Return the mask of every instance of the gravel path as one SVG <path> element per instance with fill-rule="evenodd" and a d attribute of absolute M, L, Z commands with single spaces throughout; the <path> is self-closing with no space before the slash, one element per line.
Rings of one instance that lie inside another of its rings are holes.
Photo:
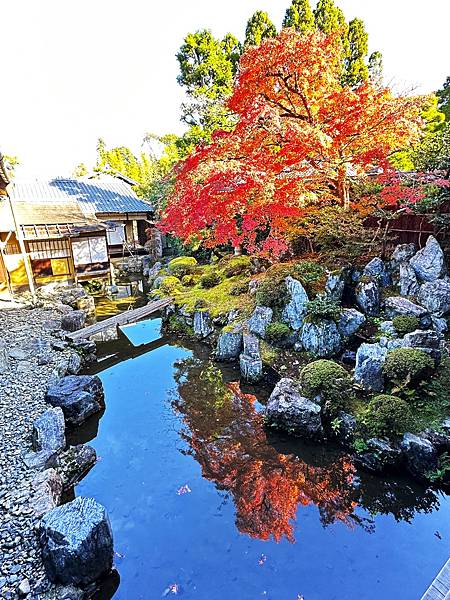
<path fill-rule="evenodd" d="M 34 514 L 31 498 L 33 488 L 32 482 L 37 472 L 25 465 L 23 455 L 31 451 L 31 439 L 32 423 L 48 406 L 44 400 L 44 394 L 52 380 L 65 373 L 70 352 L 62 338 L 60 329 L 61 311 L 68 308 L 63 306 L 60 311 L 49 308 L 0 310 L 0 343 L 3 347 L 3 355 L 8 354 L 8 367 L 4 373 L 0 372 L 0 586 L 0 599 L 26 598 L 36 600 L 51 596 L 52 587 L 46 579 L 41 561 L 37 535 L 38 518 Z"/>

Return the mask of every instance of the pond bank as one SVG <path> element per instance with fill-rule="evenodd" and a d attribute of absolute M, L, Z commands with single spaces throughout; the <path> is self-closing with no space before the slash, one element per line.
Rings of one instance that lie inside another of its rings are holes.
<path fill-rule="evenodd" d="M 0 567 L 0 596 L 6 600 L 21 597 L 33 599 L 60 599 L 64 597 L 63 591 L 48 580 L 44 570 L 38 536 L 38 525 L 43 514 L 53 506 L 53 501 L 59 499 L 61 493 L 59 473 L 52 468 L 45 470 L 33 439 L 34 422 L 49 408 L 45 395 L 50 386 L 65 375 L 79 372 L 83 363 L 79 353 L 70 348 L 64 338 L 63 324 L 84 320 L 85 308 L 88 312 L 93 308 L 90 299 L 81 288 L 71 288 L 58 293 L 40 292 L 37 301 L 33 302 L 30 297 L 24 297 L 23 307 L 6 309 L 6 302 L 0 313 L 0 543 L 2 550 L 2 559 Z M 59 466 L 63 469 L 62 457 Z"/>

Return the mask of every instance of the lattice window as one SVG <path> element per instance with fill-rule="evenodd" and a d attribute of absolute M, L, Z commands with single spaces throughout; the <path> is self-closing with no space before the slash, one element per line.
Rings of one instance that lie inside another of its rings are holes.
<path fill-rule="evenodd" d="M 52 258 L 65 258 L 70 257 L 70 250 L 69 241 L 65 239 L 51 239 L 53 240 L 37 241 L 30 241 L 28 242 L 30 258 L 34 260 Z"/>

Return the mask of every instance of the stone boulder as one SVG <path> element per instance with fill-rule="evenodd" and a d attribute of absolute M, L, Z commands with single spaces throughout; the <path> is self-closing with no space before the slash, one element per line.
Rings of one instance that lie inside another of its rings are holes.
<path fill-rule="evenodd" d="M 203 339 L 211 335 L 214 331 L 214 326 L 211 319 L 209 311 L 205 310 L 199 310 L 194 313 L 193 327 L 195 336 L 199 339 Z"/>
<path fill-rule="evenodd" d="M 86 317 L 86 313 L 82 310 L 74 310 L 62 316 L 61 321 L 61 325 L 63 329 L 67 331 L 72 332 L 82 329 L 85 325 Z"/>
<path fill-rule="evenodd" d="M 391 470 L 397 468 L 400 463 L 402 454 L 400 449 L 384 439 L 373 438 L 367 441 L 368 449 L 362 453 L 355 456 L 355 460 L 360 466 L 369 471 L 375 473 L 381 473 L 387 470 Z"/>
<path fill-rule="evenodd" d="M 339 444 L 347 448 L 351 448 L 355 437 L 355 433 L 357 428 L 357 423 L 355 418 L 350 414 L 342 411 L 338 413 L 338 418 L 339 424 L 337 430 L 334 431 L 334 436 Z"/>
<path fill-rule="evenodd" d="M 400 265 L 399 286 L 399 291 L 402 296 L 416 296 L 419 291 L 420 286 L 415 271 L 409 263 L 405 263 Z"/>
<path fill-rule="evenodd" d="M 42 556 L 47 575 L 52 582 L 85 586 L 95 581 L 112 568 L 114 551 L 112 531 L 106 509 L 94 500 L 90 498 L 78 497 L 73 501 L 53 509 L 43 517 L 40 527 L 40 540 L 42 548 Z"/>
<path fill-rule="evenodd" d="M 416 274 L 420 282 L 430 282 L 440 278 L 445 274 L 445 267 L 444 254 L 438 242 L 434 236 L 430 235 L 427 240 L 425 247 L 418 251 L 410 260 L 410 264 Z"/>
<path fill-rule="evenodd" d="M 290 299 L 283 310 L 282 315 L 282 321 L 290 326 L 294 331 L 298 331 L 302 326 L 306 312 L 306 306 L 309 300 L 306 291 L 300 282 L 290 277 L 286 277 L 286 285 L 290 298 Z"/>
<path fill-rule="evenodd" d="M 405 433 L 400 445 L 406 464 L 408 470 L 412 476 L 422 481 L 428 481 L 430 473 L 434 471 L 438 466 L 438 455 L 432 443 L 424 437 L 415 435 L 410 433 Z"/>
<path fill-rule="evenodd" d="M 216 359 L 219 361 L 230 361 L 238 359 L 243 347 L 243 333 L 241 325 L 237 325 L 233 326 L 229 326 L 223 330 L 218 339 L 216 351 Z"/>
<path fill-rule="evenodd" d="M 60 380 L 47 390 L 46 399 L 54 408 L 58 406 L 62 408 L 66 422 L 72 425 L 79 425 L 92 415 L 100 411 L 104 406 L 104 395 L 102 383 L 99 377 L 86 375 L 81 376 L 69 375 Z"/>
<path fill-rule="evenodd" d="M 82 360 L 80 355 L 76 352 L 71 352 L 67 362 L 67 373 L 70 374 L 75 375 L 79 373 L 82 367 Z"/>
<path fill-rule="evenodd" d="M 355 381 L 361 385 L 366 391 L 381 392 L 384 387 L 384 382 L 383 365 L 387 355 L 388 349 L 383 347 L 379 344 L 370 344 L 364 343 L 358 348 L 356 356 L 356 364 L 354 374 Z"/>
<path fill-rule="evenodd" d="M 325 285 L 325 292 L 328 297 L 333 300 L 339 303 L 342 301 L 346 280 L 346 274 L 344 270 L 334 273 L 330 273 L 327 278 Z"/>
<path fill-rule="evenodd" d="M 403 263 L 409 262 L 416 252 L 416 247 L 412 242 L 407 244 L 401 244 L 397 245 L 393 252 L 391 259 L 391 267 L 394 269 Z"/>
<path fill-rule="evenodd" d="M 273 311 L 270 307 L 257 306 L 249 320 L 247 322 L 248 328 L 250 332 L 264 339 L 266 329 L 272 320 L 273 315 Z"/>
<path fill-rule="evenodd" d="M 77 445 L 70 448 L 61 454 L 59 458 L 59 470 L 61 474 L 62 485 L 64 490 L 68 490 L 80 482 L 87 474 L 97 462 L 97 455 L 95 449 L 88 445 Z"/>
<path fill-rule="evenodd" d="M 379 326 L 379 328 L 380 332 L 387 336 L 391 338 L 395 338 L 398 337 L 398 333 L 394 326 L 392 321 L 388 320 L 389 321 L 382 321 Z"/>
<path fill-rule="evenodd" d="M 338 328 L 339 332 L 343 338 L 349 338 L 355 334 L 366 321 L 366 317 L 360 312 L 355 309 L 349 308 L 342 309 L 340 319 L 338 324 Z"/>
<path fill-rule="evenodd" d="M 265 413 L 267 422 L 283 429 L 296 436 L 308 439 L 321 439 L 323 436 L 323 429 L 321 419 L 321 407 L 317 404 L 303 397 L 302 397 L 296 384 L 292 379 L 284 378 L 278 382 L 271 395 L 267 403 Z"/>
<path fill-rule="evenodd" d="M 58 472 L 54 469 L 50 468 L 37 475 L 32 482 L 32 491 L 30 504 L 36 517 L 41 517 L 56 507 L 60 502 L 63 490 L 63 486 L 61 478 Z"/>
<path fill-rule="evenodd" d="M 356 297 L 356 303 L 364 314 L 371 316 L 379 315 L 380 305 L 380 292 L 378 283 L 373 280 L 369 280 L 365 281 L 361 281 L 356 287 L 355 293 Z"/>
<path fill-rule="evenodd" d="M 240 356 L 240 370 L 242 378 L 247 381 L 252 383 L 256 383 L 262 379 L 263 375 L 263 366 L 259 348 L 259 339 L 255 336 L 251 334 L 243 334 L 243 351 Z"/>
<path fill-rule="evenodd" d="M 66 443 L 65 436 L 65 424 L 63 410 L 59 407 L 47 409 L 40 417 L 33 421 L 32 441 L 33 449 L 37 452 L 44 450 L 49 450 L 53 452 L 57 452 L 63 449 Z"/>
<path fill-rule="evenodd" d="M 330 357 L 339 353 L 342 348 L 342 340 L 338 330 L 337 324 L 331 320 L 323 320 L 318 322 L 308 322 L 303 324 L 300 334 L 300 342 L 304 350 L 313 354 L 318 357 Z"/>
<path fill-rule="evenodd" d="M 91 317 L 95 316 L 96 312 L 96 308 L 95 301 L 94 297 L 87 295 L 88 296 L 78 298 L 76 302 L 76 308 L 85 312 L 86 315 Z"/>
<path fill-rule="evenodd" d="M 437 280 L 433 282 L 429 282 L 422 285 L 419 290 L 418 299 L 421 304 L 428 309 L 429 312 L 437 316 L 442 316 L 448 314 L 450 311 L 450 279 L 445 279 Z"/>
<path fill-rule="evenodd" d="M 440 335 L 433 330 L 416 330 L 405 335 L 403 339 L 403 347 L 416 348 L 432 356 L 437 362 L 440 361 L 441 355 L 441 340 Z"/>
<path fill-rule="evenodd" d="M 441 317 L 441 318 L 432 315 L 431 320 L 432 318 L 432 326 L 436 332 L 440 335 L 441 335 L 445 334 L 448 330 L 448 324 L 446 319 Z"/>
<path fill-rule="evenodd" d="M 412 316 L 419 319 L 421 326 L 428 327 L 431 323 L 431 318 L 428 311 L 424 307 L 414 303 L 407 299 L 400 296 L 393 296 L 387 298 L 385 302 L 385 310 L 388 317 L 393 318 L 397 316 Z"/>
<path fill-rule="evenodd" d="M 144 267 L 144 271 L 143 272 L 144 276 L 148 278 L 148 281 L 151 286 L 158 275 L 158 274 L 162 268 L 162 264 L 161 262 L 157 262 L 151 267 Z"/>
<path fill-rule="evenodd" d="M 369 278 L 374 279 L 378 282 L 380 286 L 385 287 L 392 285 L 392 279 L 390 274 L 387 269 L 385 264 L 379 257 L 375 257 L 366 265 L 363 271 L 362 275 Z"/>

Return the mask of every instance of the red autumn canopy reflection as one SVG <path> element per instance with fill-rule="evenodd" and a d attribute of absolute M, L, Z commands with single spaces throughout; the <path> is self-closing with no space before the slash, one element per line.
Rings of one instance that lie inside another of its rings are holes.
<path fill-rule="evenodd" d="M 213 365 L 201 366 L 191 358 L 177 364 L 177 377 L 180 399 L 173 403 L 182 416 L 186 427 L 181 436 L 189 443 L 191 453 L 200 464 L 204 478 L 215 482 L 218 488 L 230 492 L 233 497 L 236 509 L 236 524 L 240 532 L 265 540 L 271 537 L 278 541 L 284 537 L 294 542 L 293 530 L 298 505 L 315 504 L 319 510 L 323 525 L 339 520 L 351 525 L 358 521 L 353 511 L 356 505 L 353 483 L 354 468 L 350 460 L 344 455 L 323 466 L 312 466 L 294 455 L 281 454 L 268 443 L 262 415 L 255 410 L 255 397 L 241 392 L 238 383 L 224 384 L 220 370 Z"/>

